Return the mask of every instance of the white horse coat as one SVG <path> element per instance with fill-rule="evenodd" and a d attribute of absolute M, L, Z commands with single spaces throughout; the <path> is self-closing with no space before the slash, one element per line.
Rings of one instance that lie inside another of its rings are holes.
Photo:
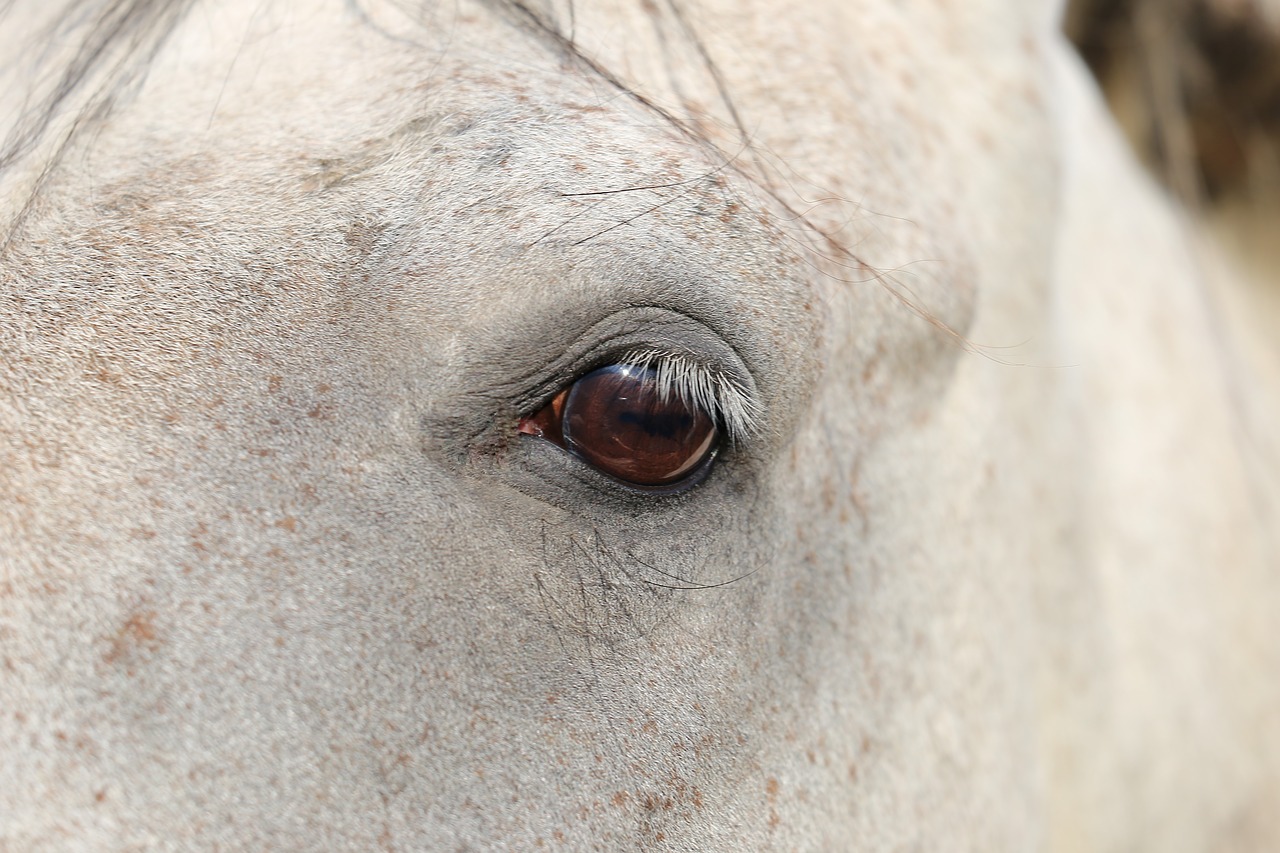
<path fill-rule="evenodd" d="M 9 849 L 454 849 L 1265 850 L 1280 844 L 1276 381 L 1265 317 L 1238 309 L 1232 281 L 1209 282 L 1186 224 L 1138 172 L 1043 3 L 616 1 L 585 5 L 330 3 L 78 4 L 71 19 L 22 0 L 0 12 L 1 112 L 12 132 L 0 175 L 0 846 Z M 632 490 L 520 425 L 587 370 L 643 347 L 682 352 L 732 381 L 757 414 L 754 430 L 723 444 L 704 480 L 670 495 Z"/>

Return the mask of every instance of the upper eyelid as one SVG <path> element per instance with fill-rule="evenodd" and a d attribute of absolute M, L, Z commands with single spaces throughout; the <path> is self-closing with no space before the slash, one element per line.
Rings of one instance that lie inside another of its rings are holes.
<path fill-rule="evenodd" d="M 520 373 L 507 383 L 520 414 L 530 414 L 545 405 L 554 395 L 590 371 L 611 364 L 685 368 L 674 372 L 673 377 L 696 375 L 715 392 L 706 410 L 722 411 L 736 438 L 756 437 L 764 432 L 768 413 L 753 374 L 745 360 L 723 336 L 701 320 L 679 310 L 652 304 L 628 306 L 584 328 L 559 356 L 544 367 Z M 521 350 L 546 351 L 548 344 L 519 346 Z M 481 360 L 486 366 L 501 362 L 501 356 Z M 686 392 L 693 387 L 684 381 Z"/>
<path fill-rule="evenodd" d="M 536 414 L 563 390 L 594 369 L 623 362 L 648 352 L 691 359 L 706 373 L 727 377 L 714 381 L 716 408 L 727 437 L 746 450 L 775 432 L 771 389 L 756 379 L 758 369 L 732 342 L 733 338 L 690 311 L 649 302 L 619 306 L 604 314 L 568 298 L 553 311 L 532 311 L 520 302 L 499 306 L 499 318 L 485 323 L 486 334 L 474 336 L 474 345 L 450 364 L 450 381 L 441 384 L 439 394 L 421 414 L 424 429 L 436 435 L 440 452 L 453 460 L 478 459 L 477 449 L 491 450 L 508 446 L 513 427 L 521 418 Z M 771 352 L 760 353 L 748 347 L 748 352 L 768 364 Z M 735 413 L 747 409 L 753 414 L 749 419 Z M 510 310 L 510 316 L 502 317 L 502 309 Z"/>

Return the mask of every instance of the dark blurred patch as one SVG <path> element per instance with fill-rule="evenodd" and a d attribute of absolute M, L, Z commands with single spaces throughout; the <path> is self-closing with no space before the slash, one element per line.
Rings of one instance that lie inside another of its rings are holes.
<path fill-rule="evenodd" d="M 1070 0 L 1065 28 L 1102 84 L 1114 113 L 1144 160 L 1178 196 L 1193 206 L 1210 206 L 1228 199 L 1242 199 L 1270 205 L 1280 198 L 1280 0 Z"/>

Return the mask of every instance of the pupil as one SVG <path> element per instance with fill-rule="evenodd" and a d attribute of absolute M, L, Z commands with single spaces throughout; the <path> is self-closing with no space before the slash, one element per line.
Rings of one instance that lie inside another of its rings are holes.
<path fill-rule="evenodd" d="M 641 429 L 651 436 L 672 440 L 686 433 L 693 424 L 693 417 L 686 412 L 661 412 L 625 410 L 617 417 L 622 424 L 632 425 Z"/>

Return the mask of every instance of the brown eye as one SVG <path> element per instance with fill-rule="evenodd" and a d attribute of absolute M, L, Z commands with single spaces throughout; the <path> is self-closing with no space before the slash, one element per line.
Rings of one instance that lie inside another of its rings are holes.
<path fill-rule="evenodd" d="M 544 437 L 566 448 L 597 469 L 624 482 L 646 488 L 657 488 L 673 485 L 699 471 L 715 452 L 719 432 L 711 415 L 688 404 L 674 394 L 661 395 L 657 372 L 648 366 L 610 365 L 586 374 L 562 392 L 537 414 L 520 422 L 519 432 Z"/>

